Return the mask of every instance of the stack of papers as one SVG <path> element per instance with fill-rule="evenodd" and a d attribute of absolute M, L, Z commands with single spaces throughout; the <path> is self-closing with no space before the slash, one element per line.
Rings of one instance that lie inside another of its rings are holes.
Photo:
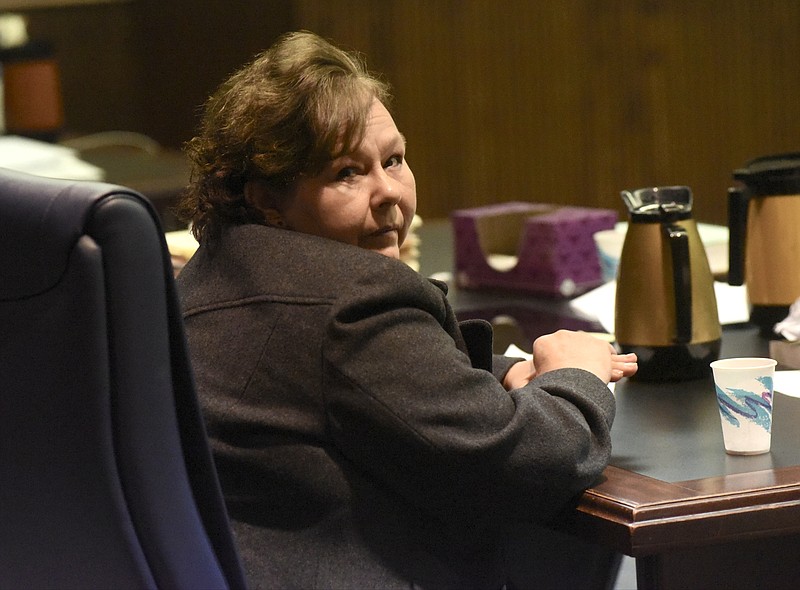
<path fill-rule="evenodd" d="M 65 179 L 100 181 L 104 180 L 104 171 L 100 168 L 81 160 L 74 149 L 63 146 L 12 135 L 0 136 L 0 167 L 40 176 Z"/>

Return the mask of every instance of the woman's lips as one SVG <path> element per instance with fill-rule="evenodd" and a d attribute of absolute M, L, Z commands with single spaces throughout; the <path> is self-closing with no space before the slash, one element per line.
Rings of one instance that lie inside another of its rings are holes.
<path fill-rule="evenodd" d="M 399 244 L 399 240 L 400 232 L 398 226 L 385 226 L 367 235 L 365 239 L 366 242 L 373 247 L 380 247 L 393 246 Z"/>

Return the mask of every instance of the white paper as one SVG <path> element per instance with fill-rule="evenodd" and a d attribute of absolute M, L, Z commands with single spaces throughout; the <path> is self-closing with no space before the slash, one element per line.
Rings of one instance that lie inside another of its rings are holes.
<path fill-rule="evenodd" d="M 104 179 L 104 171 L 100 168 L 79 159 L 74 149 L 63 146 L 12 135 L 0 136 L 0 167 L 45 177 L 76 180 L 84 180 L 99 181 Z"/>
<path fill-rule="evenodd" d="M 720 324 L 725 325 L 749 322 L 750 310 L 745 286 L 732 286 L 722 282 L 716 281 L 714 285 L 716 295 Z"/>
<path fill-rule="evenodd" d="M 570 307 L 590 319 L 597 320 L 608 333 L 613 334 L 615 329 L 615 311 L 616 281 L 609 281 L 592 290 L 585 293 L 570 301 Z"/>
<path fill-rule="evenodd" d="M 800 398 L 800 370 L 788 370 L 784 371 L 776 371 L 774 375 L 773 384 L 773 390 L 785 395 Z"/>
<path fill-rule="evenodd" d="M 518 358 L 522 358 L 526 360 L 532 360 L 532 354 L 524 351 L 514 344 L 509 345 L 504 354 L 506 356 Z"/>
<path fill-rule="evenodd" d="M 777 323 L 774 327 L 774 332 L 790 342 L 795 342 L 800 340 L 800 298 L 790 306 L 788 316 L 783 320 Z"/>
<path fill-rule="evenodd" d="M 614 332 L 616 281 L 610 281 L 570 301 L 570 307 L 588 318 L 596 320 L 610 333 Z M 716 280 L 714 286 L 717 303 L 719 320 L 722 325 L 742 323 L 749 321 L 749 307 L 745 286 L 732 286 Z"/>

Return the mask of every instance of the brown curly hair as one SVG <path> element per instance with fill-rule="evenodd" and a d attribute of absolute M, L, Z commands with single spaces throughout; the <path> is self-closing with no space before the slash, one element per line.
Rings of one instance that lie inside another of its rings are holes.
<path fill-rule="evenodd" d="M 375 98 L 388 106 L 390 98 L 388 84 L 368 71 L 360 55 L 340 49 L 313 33 L 302 31 L 287 34 L 224 82 L 206 102 L 198 134 L 184 146 L 191 165 L 190 182 L 176 210 L 181 219 L 192 223 L 192 234 L 201 242 L 215 238 L 226 224 L 264 223 L 263 215 L 244 198 L 244 183 L 258 178 L 280 195 L 287 195 L 298 176 L 317 174 L 325 163 L 355 149 L 363 139 L 370 107 Z"/>

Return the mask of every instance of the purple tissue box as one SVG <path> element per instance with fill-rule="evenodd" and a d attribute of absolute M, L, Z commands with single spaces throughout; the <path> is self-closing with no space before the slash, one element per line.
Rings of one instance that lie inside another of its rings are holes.
<path fill-rule="evenodd" d="M 618 216 L 615 210 L 522 202 L 509 202 L 455 211 L 450 216 L 454 234 L 455 266 L 455 280 L 458 287 L 466 289 L 497 288 L 514 290 L 555 297 L 570 297 L 594 288 L 603 282 L 593 234 L 598 231 L 613 228 Z"/>

